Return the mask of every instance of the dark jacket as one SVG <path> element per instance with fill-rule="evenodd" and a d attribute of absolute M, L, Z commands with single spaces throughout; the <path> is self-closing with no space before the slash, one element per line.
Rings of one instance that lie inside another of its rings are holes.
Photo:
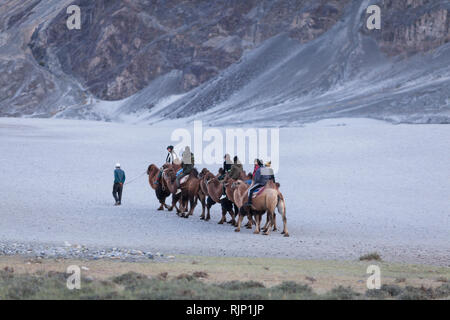
<path fill-rule="evenodd" d="M 238 162 L 238 163 L 232 165 L 231 169 L 229 173 L 229 177 L 232 179 L 236 180 L 240 178 L 242 171 L 243 173 L 243 168 L 242 164 Z"/>
<path fill-rule="evenodd" d="M 272 168 L 268 167 L 262 167 L 258 169 L 255 174 L 254 177 L 255 184 L 265 185 L 269 180 L 271 180 L 275 181 L 274 173 Z"/>
<path fill-rule="evenodd" d="M 225 161 L 224 160 L 223 167 L 223 168 L 225 172 L 229 172 L 231 170 L 232 166 L 232 164 L 229 164 Z"/>
<path fill-rule="evenodd" d="M 232 163 L 231 158 L 229 154 L 226 154 L 225 156 L 225 160 L 223 164 L 223 168 L 225 172 L 226 173 L 230 171 L 233 164 L 233 161 Z"/>
<path fill-rule="evenodd" d="M 115 169 L 114 174 L 114 183 L 125 183 L 126 178 L 125 173 L 123 170 L 119 169 Z"/>

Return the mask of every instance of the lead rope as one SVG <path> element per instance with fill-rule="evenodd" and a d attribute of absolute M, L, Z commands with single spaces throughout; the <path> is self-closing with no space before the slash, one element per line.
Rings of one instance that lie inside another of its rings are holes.
<path fill-rule="evenodd" d="M 127 185 L 130 184 L 134 182 L 138 179 L 145 175 L 146 174 L 148 173 L 146 172 L 143 173 L 137 177 L 133 179 L 128 182 L 127 182 L 123 185 Z"/>

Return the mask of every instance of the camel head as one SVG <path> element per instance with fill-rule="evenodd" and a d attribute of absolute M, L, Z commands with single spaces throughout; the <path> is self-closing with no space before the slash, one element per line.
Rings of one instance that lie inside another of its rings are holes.
<path fill-rule="evenodd" d="M 216 178 L 215 175 L 210 172 L 209 172 L 207 173 L 206 173 L 204 177 L 207 182 L 211 181 L 212 179 Z"/>
<path fill-rule="evenodd" d="M 237 180 L 233 182 L 232 181 L 231 188 L 233 191 L 239 188 L 240 185 L 242 185 L 243 181 L 239 180 Z"/>
<path fill-rule="evenodd" d="M 230 186 L 236 181 L 232 179 L 228 176 L 228 175 L 224 178 L 223 182 L 225 187 L 229 186 L 230 184 Z"/>
<path fill-rule="evenodd" d="M 176 173 L 174 169 L 170 167 L 170 168 L 165 169 L 164 172 L 164 177 L 170 181 L 171 182 L 175 181 L 176 177 Z"/>
<path fill-rule="evenodd" d="M 153 170 L 153 174 L 157 171 L 159 171 L 158 167 L 155 166 L 157 165 L 152 164 L 150 165 L 149 166 L 147 170 L 147 175 L 151 175 L 152 173 Z"/>
<path fill-rule="evenodd" d="M 203 168 L 199 174 L 199 178 L 201 179 L 206 176 L 209 172 L 210 171 L 206 168 Z"/>

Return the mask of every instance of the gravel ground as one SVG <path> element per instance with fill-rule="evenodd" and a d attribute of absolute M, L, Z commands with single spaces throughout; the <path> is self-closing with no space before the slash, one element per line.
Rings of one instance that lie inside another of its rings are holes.
<path fill-rule="evenodd" d="M 145 176 L 125 187 L 123 207 L 113 207 L 112 190 L 112 174 L 114 163 L 121 162 L 129 179 L 140 176 L 150 163 L 160 163 L 165 157 L 165 146 L 171 143 L 170 138 L 175 127 L 158 127 L 78 121 L 30 119 L 0 119 L 0 222 L 0 254 L 29 253 L 36 256 L 74 255 L 78 257 L 94 258 L 103 254 L 135 258 L 130 249 L 111 249 L 128 248 L 142 252 L 142 259 L 149 253 L 163 252 L 166 256 L 180 254 L 219 256 L 280 257 L 303 259 L 354 260 L 365 254 L 377 250 L 386 261 L 443 265 L 450 266 L 449 202 L 450 184 L 449 148 L 450 127 L 446 125 L 392 125 L 370 120 L 345 120 L 327 121 L 301 128 L 282 129 L 280 133 L 280 171 L 277 176 L 287 201 L 288 226 L 291 237 L 285 238 L 278 232 L 266 237 L 244 229 L 238 235 L 230 225 L 218 225 L 220 211 L 217 206 L 212 209 L 212 221 L 199 221 L 200 207 L 190 219 L 178 218 L 174 213 L 156 211 L 158 204 Z"/>
<path fill-rule="evenodd" d="M 39 260 L 40 259 L 71 259 L 94 260 L 105 259 L 118 260 L 128 262 L 140 262 L 148 260 L 163 261 L 170 261 L 175 259 L 175 256 L 166 256 L 162 253 L 158 252 L 154 253 L 134 249 L 114 248 L 103 248 L 87 247 L 84 245 L 66 243 L 62 246 L 57 246 L 50 244 L 26 243 L 6 242 L 4 243 L 0 243 L 0 256 L 23 256 Z"/>

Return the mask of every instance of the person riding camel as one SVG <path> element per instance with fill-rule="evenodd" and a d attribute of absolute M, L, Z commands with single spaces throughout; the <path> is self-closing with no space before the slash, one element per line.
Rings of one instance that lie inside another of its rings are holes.
<path fill-rule="evenodd" d="M 171 145 L 167 147 L 168 154 L 166 158 L 166 163 L 170 164 L 174 164 L 174 161 L 175 163 L 177 159 L 178 161 L 178 156 L 174 150 L 174 147 Z"/>
<path fill-rule="evenodd" d="M 241 174 L 243 171 L 243 166 L 239 160 L 239 159 L 236 155 L 233 160 L 234 160 L 234 163 L 231 168 L 229 172 L 229 177 L 234 180 L 238 180 L 240 178 Z"/>
<path fill-rule="evenodd" d="M 165 163 L 168 164 L 173 164 L 180 160 L 178 158 L 178 157 L 175 151 L 174 152 L 174 147 L 171 145 L 167 147 L 168 154 L 167 155 Z M 163 173 L 164 169 L 165 168 L 161 167 L 157 178 L 154 183 L 156 185 L 158 185 Z"/>
<path fill-rule="evenodd" d="M 269 166 L 269 167 L 260 166 L 257 170 L 254 175 L 252 184 L 248 190 L 248 201 L 246 205 L 246 206 L 251 207 L 252 205 L 252 201 L 253 193 L 258 189 L 264 187 L 267 183 L 268 181 L 273 180 L 275 183 L 275 178 L 273 169 Z M 272 163 L 268 163 L 269 165 Z"/>
<path fill-rule="evenodd" d="M 257 170 L 263 166 L 263 164 L 262 160 L 258 159 L 255 159 L 254 162 L 254 167 L 253 174 L 252 176 L 254 177 L 256 173 Z"/>
<path fill-rule="evenodd" d="M 226 154 L 224 157 L 223 170 L 224 168 L 225 173 L 228 173 L 230 171 L 233 164 L 233 161 L 232 163 L 231 158 L 229 154 Z"/>
<path fill-rule="evenodd" d="M 182 155 L 182 173 L 177 176 L 176 181 L 177 186 L 178 190 L 177 189 L 177 194 L 181 192 L 180 185 L 180 181 L 186 176 L 190 174 L 194 166 L 194 155 L 191 151 L 189 146 L 186 146 L 184 151 Z"/>
<path fill-rule="evenodd" d="M 230 171 L 229 169 L 228 175 L 231 179 L 236 180 L 237 180 L 240 178 L 241 174 L 243 171 L 243 166 L 239 160 L 237 156 L 235 156 L 233 160 L 233 166 L 232 164 Z M 226 198 L 225 187 L 224 185 L 223 189 L 223 193 L 221 199 L 222 199 Z"/>

